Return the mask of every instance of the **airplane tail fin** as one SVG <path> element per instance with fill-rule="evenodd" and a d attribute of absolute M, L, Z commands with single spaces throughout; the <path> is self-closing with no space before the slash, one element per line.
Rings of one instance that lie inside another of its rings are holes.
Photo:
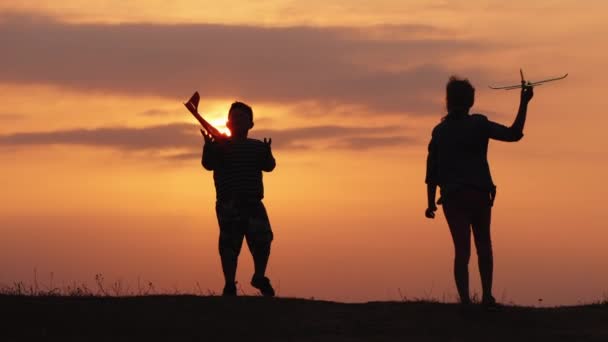
<path fill-rule="evenodd" d="M 200 96 L 198 92 L 195 92 L 192 96 L 188 101 L 187 103 L 192 104 L 192 105 L 196 110 L 198 107 L 198 105 L 200 100 Z"/>

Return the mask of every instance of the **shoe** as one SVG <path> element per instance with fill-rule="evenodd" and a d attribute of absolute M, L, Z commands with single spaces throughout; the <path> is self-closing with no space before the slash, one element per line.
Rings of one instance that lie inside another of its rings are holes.
<path fill-rule="evenodd" d="M 223 290 L 222 295 L 222 296 L 229 297 L 237 296 L 237 292 L 236 283 L 231 283 L 233 284 L 226 284 Z"/>
<path fill-rule="evenodd" d="M 271 297 L 275 296 L 275 292 L 270 282 L 269 278 L 265 277 L 256 277 L 254 276 L 251 281 L 251 285 L 255 288 L 259 290 L 263 296 Z"/>
<path fill-rule="evenodd" d="M 482 303 L 481 303 L 484 308 L 489 311 L 500 311 L 503 307 L 501 304 L 497 303 L 494 297 L 490 296 L 489 297 L 485 297 L 482 299 Z"/>

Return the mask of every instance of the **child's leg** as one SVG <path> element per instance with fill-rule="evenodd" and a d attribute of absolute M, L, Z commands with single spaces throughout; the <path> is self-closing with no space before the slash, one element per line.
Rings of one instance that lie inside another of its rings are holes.
<path fill-rule="evenodd" d="M 273 234 L 266 210 L 262 202 L 252 204 L 249 208 L 248 218 L 246 234 L 247 243 L 253 258 L 255 271 L 254 278 L 264 278 L 269 258 L 271 247 L 271 243 L 273 239 Z"/>
<path fill-rule="evenodd" d="M 480 193 L 478 203 L 474 212 L 472 224 L 472 228 L 477 252 L 480 275 L 482 283 L 483 295 L 483 301 L 492 302 L 494 301 L 492 294 L 493 268 L 493 255 L 490 230 L 491 218 L 491 210 L 490 201 L 484 193 Z"/>
<path fill-rule="evenodd" d="M 234 286 L 238 261 L 244 235 L 243 223 L 238 209 L 231 203 L 222 203 L 218 202 L 216 205 L 216 212 L 220 229 L 219 240 L 219 250 L 226 286 Z"/>
<path fill-rule="evenodd" d="M 443 204 L 444 213 L 449 226 L 453 241 L 455 250 L 454 265 L 454 275 L 457 288 L 461 302 L 466 304 L 470 303 L 469 286 L 469 279 L 468 266 L 470 258 L 470 216 L 466 207 L 461 201 L 467 199 L 458 197 L 452 198 Z"/>

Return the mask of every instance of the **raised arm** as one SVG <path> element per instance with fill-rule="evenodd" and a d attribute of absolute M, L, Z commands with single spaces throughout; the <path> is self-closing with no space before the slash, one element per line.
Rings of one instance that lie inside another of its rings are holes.
<path fill-rule="evenodd" d="M 518 133 L 523 136 L 523 131 L 525 124 L 527 112 L 528 104 L 533 96 L 533 86 L 527 86 L 522 80 L 522 86 L 520 99 L 520 103 L 517 115 L 513 123 L 510 128 Z"/>
<path fill-rule="evenodd" d="M 271 146 L 272 140 L 271 138 L 267 139 L 265 137 L 263 142 L 264 142 L 266 149 L 266 151 L 263 157 L 261 168 L 264 171 L 269 172 L 273 171 L 276 166 L 276 162 L 272 154 Z"/>
<path fill-rule="evenodd" d="M 497 140 L 511 142 L 518 141 L 522 138 L 527 114 L 528 104 L 533 96 L 533 87 L 529 86 L 522 82 L 522 85 L 519 108 L 515 120 L 509 128 L 499 124 L 489 121 L 489 138 Z"/>

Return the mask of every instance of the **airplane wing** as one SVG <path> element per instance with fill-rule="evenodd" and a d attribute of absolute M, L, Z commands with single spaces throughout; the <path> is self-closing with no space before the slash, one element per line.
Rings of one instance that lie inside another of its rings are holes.
<path fill-rule="evenodd" d="M 495 87 L 489 86 L 489 88 L 493 89 L 508 90 L 521 89 L 521 84 L 517 85 L 515 85 L 499 87 Z M 527 84 L 525 85 L 534 86 L 540 86 L 544 84 L 545 83 L 541 83 L 535 84 L 537 83 L 533 83 L 531 84 Z"/>
<path fill-rule="evenodd" d="M 498 87 L 489 86 L 490 90 L 491 89 L 500 90 L 498 89 L 505 90 L 509 90 L 521 88 L 521 84 L 517 85 L 514 85 Z"/>
<path fill-rule="evenodd" d="M 563 75 L 564 76 L 549 79 L 533 82 L 530 84 L 533 86 L 539 85 L 543 83 L 559 80 L 566 78 L 568 75 L 568 73 L 567 73 Z"/>
<path fill-rule="evenodd" d="M 542 80 L 541 81 L 531 82 L 526 83 L 526 85 L 531 86 L 539 86 L 548 82 L 560 80 L 565 78 L 569 75 L 567 73 L 562 76 L 554 78 Z M 503 86 L 499 87 L 489 86 L 490 89 L 501 90 L 506 90 L 521 89 L 522 85 L 518 84 L 519 85 L 513 85 Z"/>

